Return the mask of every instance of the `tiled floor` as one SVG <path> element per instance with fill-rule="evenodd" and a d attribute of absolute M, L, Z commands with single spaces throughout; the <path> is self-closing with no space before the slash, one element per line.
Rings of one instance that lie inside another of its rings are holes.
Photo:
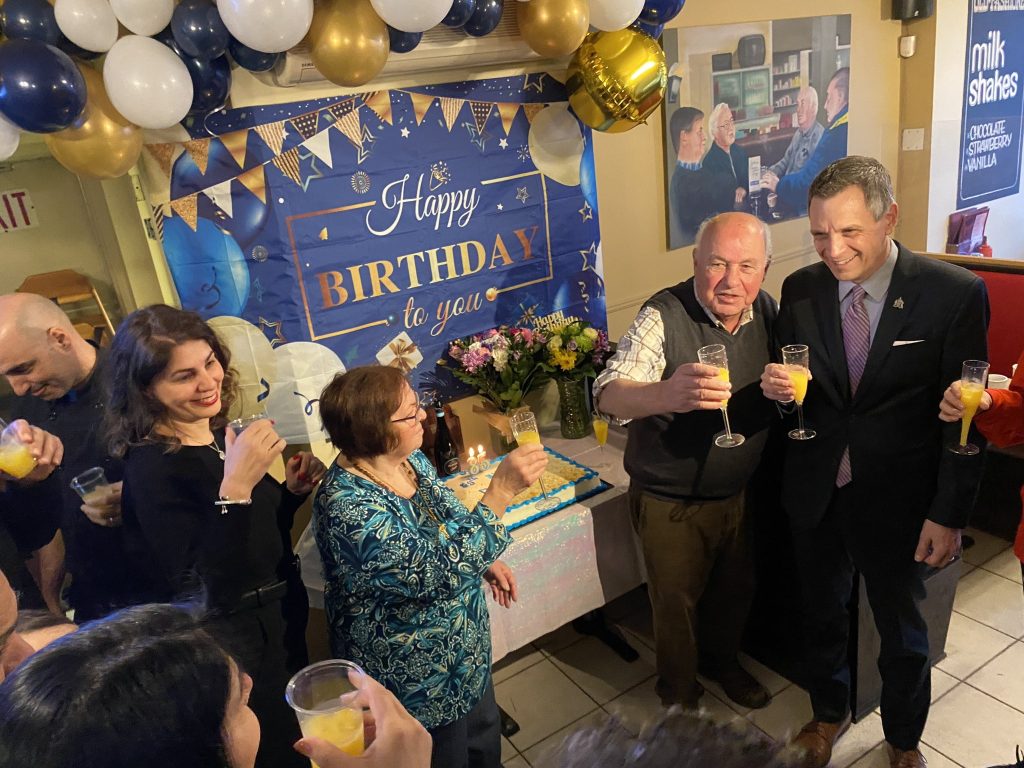
<path fill-rule="evenodd" d="M 973 768 L 1014 762 L 1015 746 L 1024 744 L 1024 606 L 1020 566 L 1006 542 L 973 530 L 976 544 L 965 553 L 965 570 L 958 589 L 946 647 L 947 656 L 932 671 L 933 704 L 921 747 L 931 768 Z M 503 739 L 502 759 L 506 768 L 527 768 L 544 764 L 541 756 L 579 726 L 601 722 L 613 713 L 635 731 L 663 711 L 654 689 L 654 657 L 650 613 L 644 593 L 628 594 L 606 608 L 606 614 L 641 656 L 639 660 L 628 664 L 598 641 L 578 634 L 567 625 L 498 662 L 494 676 L 498 703 L 520 723 L 521 730 L 510 739 Z M 749 658 L 744 662 L 775 697 L 766 709 L 750 711 L 731 702 L 716 684 L 703 680 L 707 691 L 700 702 L 712 717 L 726 721 L 743 720 L 773 739 L 785 739 L 810 717 L 810 703 L 805 691 Z M 834 768 L 887 768 L 881 720 L 877 711 L 853 726 L 839 743 L 831 761 Z"/>

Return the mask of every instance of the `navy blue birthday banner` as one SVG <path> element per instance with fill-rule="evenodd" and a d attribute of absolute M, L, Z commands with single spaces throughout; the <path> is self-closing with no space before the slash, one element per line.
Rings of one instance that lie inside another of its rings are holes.
<path fill-rule="evenodd" d="M 427 383 L 451 341 L 501 324 L 528 325 L 557 312 L 607 327 L 591 133 L 585 127 L 579 186 L 564 186 L 541 172 L 533 162 L 529 142 L 530 122 L 543 107 L 567 101 L 563 85 L 544 73 L 230 110 L 207 119 L 204 136 L 186 142 L 146 145 L 147 177 L 167 180 L 156 198 L 166 258 L 182 305 L 206 317 L 237 316 L 260 328 L 273 345 L 312 340 L 331 349 L 347 367 L 378 362 L 396 366 L 412 374 L 414 386 Z"/>
<path fill-rule="evenodd" d="M 1019 0 L 969 0 L 969 15 L 966 56 L 963 116 L 957 197 L 957 208 L 963 208 L 1018 193 L 1020 186 L 1022 147 L 1021 133 L 1024 111 L 1024 3 Z"/>

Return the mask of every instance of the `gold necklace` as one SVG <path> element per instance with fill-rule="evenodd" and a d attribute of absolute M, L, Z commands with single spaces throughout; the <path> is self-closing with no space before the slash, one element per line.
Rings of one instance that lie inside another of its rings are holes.
<path fill-rule="evenodd" d="M 406 497 L 390 484 L 378 477 L 357 461 L 352 461 L 353 467 L 371 481 L 389 491 L 400 498 L 410 502 L 416 509 L 423 513 L 440 526 L 442 521 L 430 506 L 429 502 L 425 504 L 421 503 L 421 490 L 414 471 L 407 461 L 403 461 L 402 467 L 407 476 L 413 483 L 415 489 L 412 497 Z"/>

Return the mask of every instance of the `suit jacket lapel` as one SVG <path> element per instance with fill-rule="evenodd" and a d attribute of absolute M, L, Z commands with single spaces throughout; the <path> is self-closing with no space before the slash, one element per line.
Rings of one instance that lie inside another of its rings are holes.
<path fill-rule="evenodd" d="M 893 347 L 893 343 L 909 318 L 914 305 L 917 292 L 911 277 L 914 271 L 913 256 L 900 246 L 898 259 L 893 272 L 880 319 L 869 353 L 855 400 L 860 400 L 877 379 L 882 368 Z"/>

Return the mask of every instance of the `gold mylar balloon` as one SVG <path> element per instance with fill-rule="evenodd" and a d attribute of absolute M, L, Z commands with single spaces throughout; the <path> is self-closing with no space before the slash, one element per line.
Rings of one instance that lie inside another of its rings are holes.
<path fill-rule="evenodd" d="M 390 46 L 387 26 L 376 13 L 368 0 L 325 0 L 316 4 L 308 37 L 312 62 L 321 74 L 333 83 L 344 86 L 356 86 L 366 83 L 379 73 L 388 58 Z"/>
<path fill-rule="evenodd" d="M 625 132 L 642 123 L 663 101 L 667 83 L 665 53 L 653 38 L 637 30 L 628 28 L 609 32 L 601 31 L 588 34 L 570 62 L 566 86 L 573 111 L 587 125 L 597 130 L 612 133 Z"/>
<path fill-rule="evenodd" d="M 530 2 L 517 3 L 517 19 L 521 35 L 532 49 L 543 56 L 552 57 L 565 56 L 576 50 L 588 32 L 590 15 L 589 0 L 530 0 Z"/>
<path fill-rule="evenodd" d="M 142 130 L 128 121 L 113 107 L 105 90 L 102 75 L 87 65 L 77 64 L 87 86 L 87 102 L 82 114 L 68 129 L 43 135 L 50 154 L 68 170 L 80 176 L 99 179 L 117 178 L 127 173 L 138 160 L 143 144 Z"/>

